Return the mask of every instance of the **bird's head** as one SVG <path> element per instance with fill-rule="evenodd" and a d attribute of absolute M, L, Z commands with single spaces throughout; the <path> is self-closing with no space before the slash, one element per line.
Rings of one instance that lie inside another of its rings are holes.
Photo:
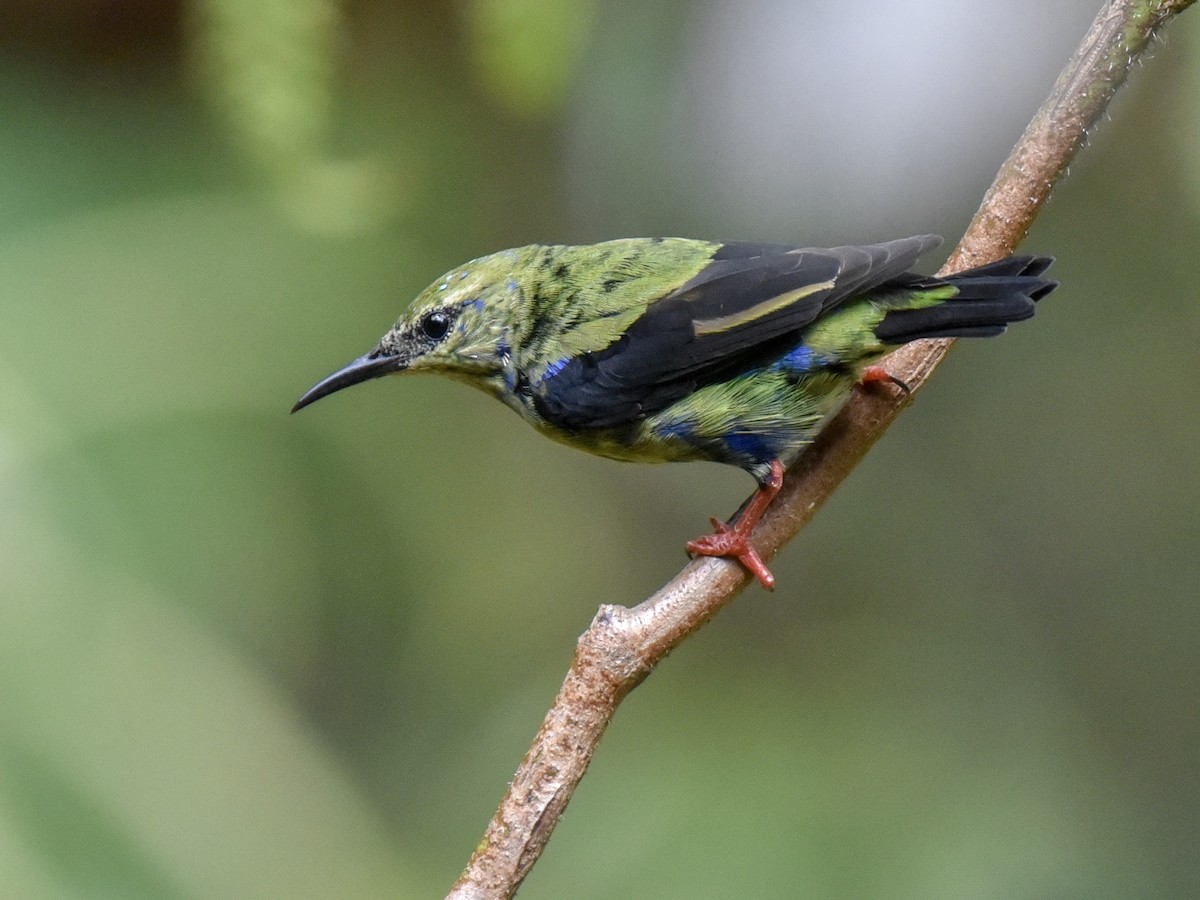
<path fill-rule="evenodd" d="M 469 381 L 486 388 L 492 380 L 501 385 L 510 350 L 509 336 L 522 290 L 513 273 L 520 269 L 519 251 L 507 251 L 470 262 L 448 273 L 420 293 L 410 308 L 381 339 L 375 348 L 319 382 L 299 399 L 293 412 L 343 388 L 387 374 L 424 371 L 434 372 Z"/>

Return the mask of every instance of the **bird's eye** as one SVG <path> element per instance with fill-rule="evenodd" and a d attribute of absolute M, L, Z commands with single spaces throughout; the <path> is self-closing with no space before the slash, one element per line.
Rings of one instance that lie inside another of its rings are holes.
<path fill-rule="evenodd" d="M 453 319 L 446 311 L 438 309 L 430 312 L 422 318 L 420 325 L 423 332 L 430 340 L 439 341 L 445 337 L 449 330 Z"/>

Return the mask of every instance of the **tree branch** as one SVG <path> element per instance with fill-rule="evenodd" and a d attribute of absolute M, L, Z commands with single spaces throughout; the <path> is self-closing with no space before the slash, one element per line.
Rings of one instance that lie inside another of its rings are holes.
<path fill-rule="evenodd" d="M 457 900 L 512 897 L 539 857 L 589 763 L 600 738 L 623 698 L 671 651 L 722 609 L 751 580 L 741 565 L 722 559 L 705 558 L 692 561 L 677 577 L 634 609 L 604 605 L 581 637 L 567 677 L 478 847 L 448 897 Z M 1022 239 L 1055 184 L 1160 26 L 1194 0 L 1110 0 L 1100 11 L 1081 44 L 993 182 L 971 224 L 941 272 L 952 273 L 1009 255 Z M 805 525 L 912 398 L 897 392 L 858 392 L 787 473 L 784 487 L 754 533 L 754 544 L 767 560 Z M 886 367 L 916 391 L 927 379 L 954 341 L 939 340 L 910 343 L 889 357 Z"/>

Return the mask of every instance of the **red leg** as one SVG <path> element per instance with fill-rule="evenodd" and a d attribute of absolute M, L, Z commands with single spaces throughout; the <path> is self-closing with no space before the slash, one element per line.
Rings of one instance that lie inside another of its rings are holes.
<path fill-rule="evenodd" d="M 773 591 L 775 579 L 757 552 L 749 543 L 749 538 L 755 526 L 768 506 L 781 489 L 783 482 L 783 465 L 778 459 L 771 462 L 769 482 L 760 486 L 736 522 L 731 525 L 715 519 L 711 520 L 716 532 L 696 539 L 687 544 L 687 551 L 699 555 L 735 558 L 758 579 L 764 588 Z"/>
<path fill-rule="evenodd" d="M 905 394 L 910 394 L 911 390 L 908 384 L 901 379 L 887 371 L 884 367 L 877 365 L 868 365 L 861 371 L 860 381 L 863 385 L 882 384 L 893 384 L 900 388 Z"/>

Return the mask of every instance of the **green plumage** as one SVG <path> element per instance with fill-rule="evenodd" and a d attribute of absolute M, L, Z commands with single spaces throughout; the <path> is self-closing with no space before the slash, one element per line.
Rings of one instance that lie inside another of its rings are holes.
<path fill-rule="evenodd" d="M 482 257 L 449 272 L 424 291 L 373 350 L 315 386 L 296 404 L 297 409 L 343 387 L 388 373 L 430 371 L 460 379 L 492 394 L 549 437 L 592 453 L 634 461 L 710 460 L 740 466 L 753 474 L 766 491 L 779 479 L 780 463 L 789 464 L 847 398 L 869 365 L 899 344 L 922 337 L 989 336 L 1033 314 L 1035 302 L 1055 287 L 1041 277 L 1050 259 L 1018 256 L 941 280 L 908 271 L 940 238 L 920 236 L 874 245 L 825 249 L 671 239 L 625 239 L 587 246 L 529 246 Z M 743 541 L 726 555 L 744 556 Z"/>

